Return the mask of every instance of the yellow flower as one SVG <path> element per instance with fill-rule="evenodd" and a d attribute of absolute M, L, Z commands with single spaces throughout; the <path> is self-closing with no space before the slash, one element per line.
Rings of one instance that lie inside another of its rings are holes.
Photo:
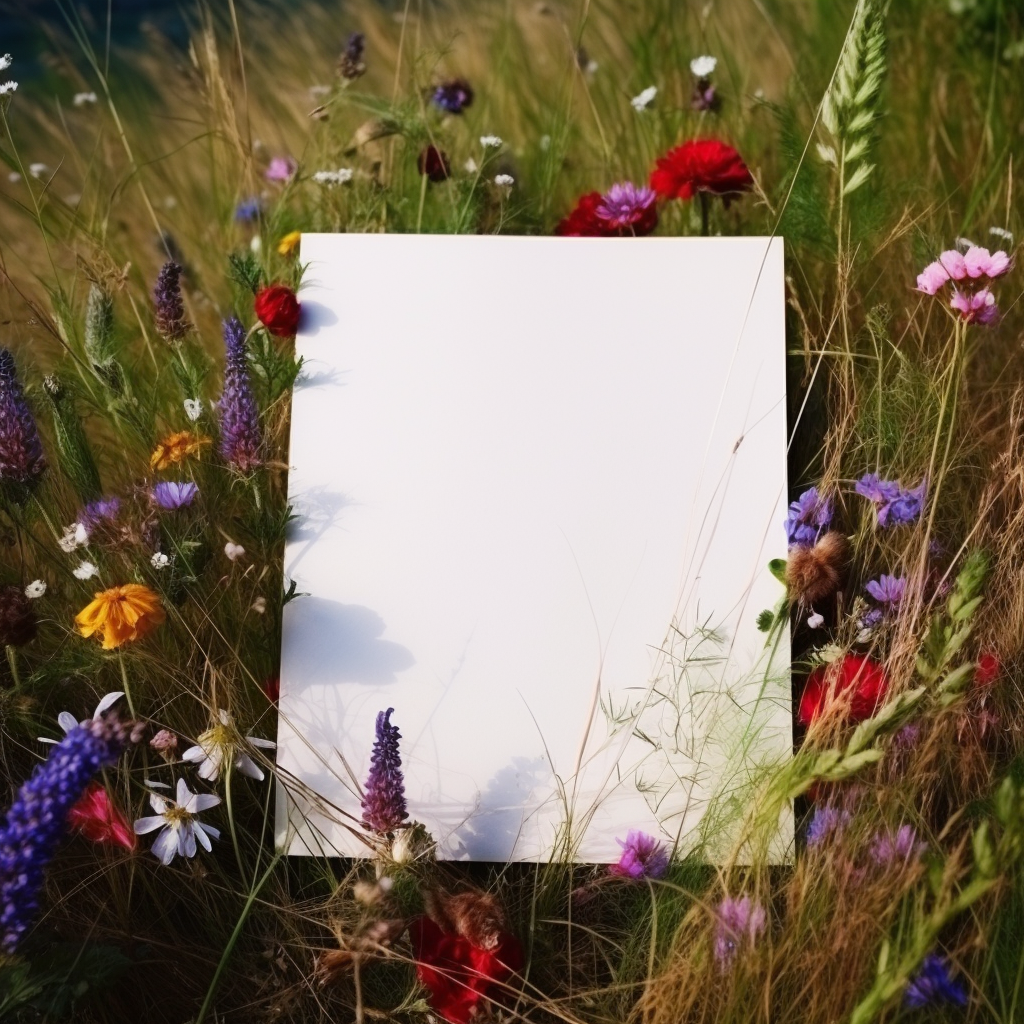
<path fill-rule="evenodd" d="M 301 232 L 297 230 L 288 233 L 279 240 L 277 247 L 277 252 L 281 255 L 286 257 L 292 255 L 298 247 L 301 237 Z"/>
<path fill-rule="evenodd" d="M 202 437 L 187 431 L 180 431 L 169 435 L 157 444 L 150 461 L 151 468 L 158 470 L 167 469 L 171 464 L 180 463 L 189 456 L 199 453 L 203 445 L 212 443 L 210 438 Z"/>
<path fill-rule="evenodd" d="M 98 634 L 102 640 L 102 648 L 107 650 L 119 647 L 126 642 L 142 638 L 165 620 L 165 614 L 158 595 L 146 586 L 138 584 L 126 584 L 95 594 L 93 600 L 74 619 L 80 635 L 87 637 Z"/>

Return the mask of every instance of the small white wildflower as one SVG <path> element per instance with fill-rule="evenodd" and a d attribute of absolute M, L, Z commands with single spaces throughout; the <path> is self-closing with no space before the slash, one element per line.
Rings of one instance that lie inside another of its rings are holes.
<path fill-rule="evenodd" d="M 690 65 L 691 72 L 697 79 L 705 79 L 710 77 L 715 71 L 717 64 L 717 58 L 709 55 L 702 55 L 691 60 Z"/>
<path fill-rule="evenodd" d="M 514 177 L 508 174 L 499 174 L 495 176 L 494 181 L 495 185 L 505 189 L 511 189 L 515 181 Z"/>
<path fill-rule="evenodd" d="M 266 597 L 260 596 L 253 601 L 252 610 L 259 614 L 265 614 L 267 607 Z"/>
<path fill-rule="evenodd" d="M 965 251 L 977 245 L 971 239 L 964 237 L 957 237 L 955 241 L 956 246 Z"/>
<path fill-rule="evenodd" d="M 808 627 L 812 629 L 817 629 L 824 625 L 824 618 L 821 614 L 814 612 L 808 617 L 807 622 Z"/>
<path fill-rule="evenodd" d="M 245 548 L 241 545 L 228 541 L 224 547 L 224 554 L 233 562 L 245 556 Z"/>
<path fill-rule="evenodd" d="M 235 727 L 230 715 L 221 709 L 218 713 L 219 723 L 200 735 L 196 744 L 182 754 L 183 760 L 199 764 L 198 775 L 209 781 L 216 781 L 225 765 L 229 764 L 242 774 L 259 781 L 263 780 L 264 774 L 245 750 L 245 744 L 266 749 L 276 749 L 276 743 L 253 736 L 241 737 Z"/>
<path fill-rule="evenodd" d="M 545 152 L 550 149 L 552 139 L 548 133 L 540 137 L 539 143 L 540 149 Z"/>
<path fill-rule="evenodd" d="M 178 779 L 175 801 L 151 792 L 148 799 L 156 815 L 138 819 L 134 823 L 134 832 L 139 835 L 161 830 L 152 847 L 152 851 L 165 866 L 170 864 L 176 855 L 192 858 L 197 850 L 197 842 L 208 852 L 212 851 L 210 838 L 219 839 L 220 831 L 214 827 L 202 824 L 198 819 L 198 814 L 221 803 L 220 797 L 212 794 L 200 794 L 192 793 L 183 779 Z"/>
<path fill-rule="evenodd" d="M 185 399 L 183 405 L 186 415 L 190 422 L 196 422 L 202 414 L 202 405 L 200 399 Z"/>
<path fill-rule="evenodd" d="M 1001 227 L 994 226 L 989 228 L 989 234 L 996 237 L 1005 242 L 1012 245 L 1014 238 L 1013 233 L 1006 229 Z"/>
<path fill-rule="evenodd" d="M 644 111 L 654 100 L 658 92 L 657 86 L 649 86 L 642 91 L 630 101 L 634 109 L 638 112 Z"/>
<path fill-rule="evenodd" d="M 8 172 L 7 178 L 10 183 L 19 183 L 22 179 L 21 174 L 15 171 Z"/>
<path fill-rule="evenodd" d="M 65 529 L 65 533 L 58 543 L 62 550 L 66 553 L 71 553 L 81 546 L 85 546 L 88 542 L 88 531 L 82 523 L 75 523 Z"/>
<path fill-rule="evenodd" d="M 89 103 L 97 103 L 97 94 L 94 92 L 78 92 L 73 98 L 73 102 L 74 106 L 79 107 Z"/>
<path fill-rule="evenodd" d="M 474 174 L 479 170 L 479 166 L 475 160 L 471 157 L 466 160 L 464 167 L 465 171 L 470 174 Z"/>
<path fill-rule="evenodd" d="M 18 84 L 16 81 L 10 80 L 0 85 L 0 96 L 9 94 L 17 90 Z"/>
<path fill-rule="evenodd" d="M 0 59 L 0 71 L 5 70 L 12 65 L 13 61 L 11 54 L 4 54 Z"/>
<path fill-rule="evenodd" d="M 25 595 L 30 599 L 37 599 L 42 597 L 46 592 L 47 586 L 44 581 L 37 579 L 28 584 L 24 590 Z"/>
<path fill-rule="evenodd" d="M 250 242 L 250 248 L 253 253 L 257 255 L 261 252 L 262 246 L 262 242 L 261 238 L 258 234 L 254 234 Z"/>
<path fill-rule="evenodd" d="M 83 581 L 99 575 L 98 567 L 93 563 L 89 561 L 82 561 L 73 571 L 73 575 L 77 578 Z"/>
<path fill-rule="evenodd" d="M 36 178 L 40 178 L 50 170 L 47 164 L 40 162 L 34 162 L 29 165 L 29 171 L 32 176 Z"/>
<path fill-rule="evenodd" d="M 340 168 L 337 170 L 324 170 L 315 172 L 312 176 L 312 180 L 319 184 L 327 186 L 335 186 L 345 184 L 352 180 L 354 173 L 353 169 L 349 168 Z"/>
<path fill-rule="evenodd" d="M 480 143 L 483 148 L 498 148 L 502 146 L 503 140 L 497 135 L 489 134 L 491 135 L 484 135 L 480 137 Z"/>
<path fill-rule="evenodd" d="M 588 75 L 594 75 L 599 68 L 599 65 L 597 61 L 591 58 L 586 63 L 582 70 Z"/>
<path fill-rule="evenodd" d="M 151 564 L 155 570 L 160 570 L 166 568 L 170 560 L 166 554 L 158 551 L 154 553 L 150 560 Z"/>

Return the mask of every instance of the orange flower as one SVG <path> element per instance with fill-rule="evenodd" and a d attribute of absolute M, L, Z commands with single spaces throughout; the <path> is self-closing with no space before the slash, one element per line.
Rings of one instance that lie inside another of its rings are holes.
<path fill-rule="evenodd" d="M 165 620 L 165 614 L 158 595 L 148 587 L 138 584 L 127 584 L 95 594 L 93 601 L 75 617 L 75 623 L 81 635 L 87 638 L 97 633 L 102 640 L 102 647 L 106 650 L 117 648 L 126 642 L 142 638 Z"/>
<path fill-rule="evenodd" d="M 187 457 L 198 454 L 203 446 L 211 443 L 211 439 L 194 434 L 189 431 L 181 431 L 170 434 L 157 444 L 150 461 L 151 468 L 157 470 L 163 470 L 174 464 L 184 461 Z"/>

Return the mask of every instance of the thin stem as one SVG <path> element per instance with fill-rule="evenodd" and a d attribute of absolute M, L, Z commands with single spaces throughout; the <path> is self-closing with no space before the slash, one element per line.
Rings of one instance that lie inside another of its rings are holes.
<path fill-rule="evenodd" d="M 710 222 L 710 200 L 707 192 L 702 190 L 698 192 L 700 204 L 701 214 L 701 237 L 708 237 L 710 233 L 709 220 Z"/>

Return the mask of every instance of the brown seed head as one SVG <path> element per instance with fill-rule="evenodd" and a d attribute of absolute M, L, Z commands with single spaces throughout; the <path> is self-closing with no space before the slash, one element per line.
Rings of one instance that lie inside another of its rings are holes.
<path fill-rule="evenodd" d="M 790 550 L 786 568 L 786 577 L 792 599 L 806 605 L 811 605 L 833 595 L 841 585 L 850 554 L 850 546 L 846 536 L 836 531 L 830 531 L 822 536 L 813 547 L 796 547 Z"/>

